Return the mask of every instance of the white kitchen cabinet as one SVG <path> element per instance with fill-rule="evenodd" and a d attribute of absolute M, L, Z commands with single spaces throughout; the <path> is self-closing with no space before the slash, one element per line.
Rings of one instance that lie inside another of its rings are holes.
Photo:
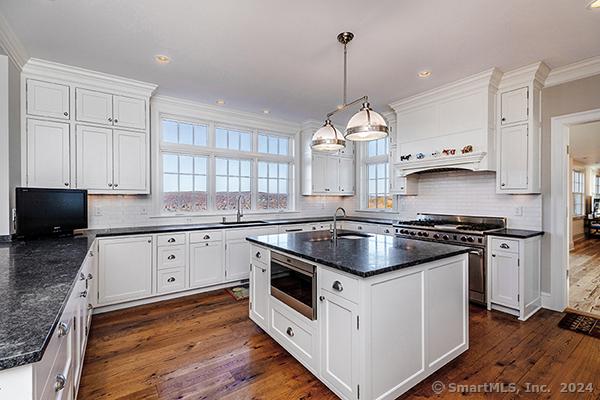
<path fill-rule="evenodd" d="M 69 85 L 46 82 L 32 79 L 26 79 L 27 101 L 26 111 L 28 115 L 47 117 L 68 120 L 70 113 L 70 108 Z"/>
<path fill-rule="evenodd" d="M 501 125 L 507 125 L 522 122 L 526 122 L 528 118 L 529 107 L 528 106 L 528 100 L 529 96 L 528 91 L 528 87 L 524 87 L 500 93 L 501 121 Z"/>
<path fill-rule="evenodd" d="M 355 175 L 354 166 L 354 158 L 343 158 L 339 158 L 338 172 L 339 192 L 342 193 L 353 193 L 355 185 L 354 180 Z"/>
<path fill-rule="evenodd" d="M 70 171 L 70 128 L 68 123 L 64 123 L 31 119 L 27 119 L 27 134 L 26 138 L 27 154 L 27 186 L 32 187 L 61 188 L 71 188 Z"/>
<path fill-rule="evenodd" d="M 337 393 L 341 393 L 345 399 L 358 399 L 359 334 L 358 305 L 330 292 L 322 287 L 319 294 L 319 323 L 320 327 L 321 367 L 321 377 L 325 383 L 335 388 Z"/>
<path fill-rule="evenodd" d="M 315 173 L 313 177 L 314 181 L 313 188 L 313 192 L 325 194 L 332 191 L 337 184 L 337 180 L 332 172 L 335 171 L 335 174 L 337 174 L 337 168 L 333 170 L 333 171 L 327 169 L 332 165 L 330 165 L 335 158 L 333 158 L 323 155 L 313 155 L 313 166 Z M 331 173 L 326 173 L 329 171 Z"/>
<path fill-rule="evenodd" d="M 139 299 L 150 296 L 153 292 L 152 287 L 153 263 L 152 236 L 130 236 L 110 239 L 98 239 L 99 246 L 98 253 L 99 260 L 98 269 L 98 304 L 105 305 Z"/>
<path fill-rule="evenodd" d="M 250 278 L 250 299 L 249 303 L 250 313 L 250 318 L 262 328 L 262 329 L 267 330 L 269 326 L 269 307 L 270 285 L 270 277 L 268 264 L 254 260 L 251 265 Z M 257 248 L 260 252 L 260 248 Z M 254 251 L 254 246 L 252 250 Z"/>
<path fill-rule="evenodd" d="M 108 125 L 113 125 L 113 97 L 111 94 L 90 90 L 80 88 L 76 88 L 75 92 L 76 96 L 76 120 L 80 122 L 84 122 Z"/>
<path fill-rule="evenodd" d="M 144 133 L 129 131 L 115 130 L 113 135 L 114 153 L 113 187 L 115 190 L 126 191 L 142 192 L 148 189 L 147 174 L 148 169 L 147 152 L 147 135 Z"/>
<path fill-rule="evenodd" d="M 540 280 L 541 236 L 536 236 L 524 239 L 488 236 L 488 271 L 487 275 L 488 299 L 488 309 L 494 309 L 518 316 L 520 320 L 526 320 L 541 308 L 541 284 Z"/>
<path fill-rule="evenodd" d="M 244 237 L 243 239 L 228 240 L 226 244 L 225 261 L 225 280 L 230 281 L 248 279 L 250 270 L 249 256 L 250 252 L 250 245 Z"/>
<path fill-rule="evenodd" d="M 391 171 L 392 176 L 390 193 L 399 195 L 406 196 L 418 195 L 418 179 L 419 179 L 417 175 L 401 176 L 396 175 L 396 171 Z"/>
<path fill-rule="evenodd" d="M 528 159 L 529 155 L 528 124 L 500 128 L 500 141 L 499 145 L 500 151 L 499 167 L 498 174 L 500 178 L 500 191 L 526 190 L 528 186 Z"/>
<path fill-rule="evenodd" d="M 113 124 L 121 128 L 140 129 L 145 129 L 146 125 L 146 107 L 145 100 L 143 99 L 114 95 L 113 98 Z"/>
<path fill-rule="evenodd" d="M 98 127 L 78 125 L 76 129 L 76 145 L 77 149 L 76 156 L 76 165 L 77 187 L 92 190 L 108 190 L 112 189 L 113 183 L 113 133 L 111 129 Z"/>
<path fill-rule="evenodd" d="M 213 241 L 215 242 L 191 243 L 189 247 L 190 261 L 190 287 L 201 287 L 222 282 L 224 278 L 224 254 L 223 243 L 220 241 Z M 248 264 L 248 256 L 245 263 Z"/>

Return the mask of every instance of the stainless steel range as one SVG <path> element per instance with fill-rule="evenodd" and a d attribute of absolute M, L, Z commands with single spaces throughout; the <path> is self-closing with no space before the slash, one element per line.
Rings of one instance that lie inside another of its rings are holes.
<path fill-rule="evenodd" d="M 485 234 L 506 227 L 506 219 L 498 217 L 461 216 L 455 215 L 431 214 L 419 213 L 416 220 L 404 221 L 398 221 L 394 226 L 396 236 L 420 240 L 440 242 L 470 247 L 474 249 L 469 253 L 469 281 L 470 301 L 485 305 L 487 300 L 486 291 L 486 256 L 487 252 Z"/>

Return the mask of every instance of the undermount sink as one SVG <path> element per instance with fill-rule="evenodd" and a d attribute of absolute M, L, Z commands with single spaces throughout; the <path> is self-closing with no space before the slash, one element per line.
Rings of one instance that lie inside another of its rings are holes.
<path fill-rule="evenodd" d="M 246 225 L 251 224 L 262 224 L 266 223 L 266 221 L 258 220 L 254 220 L 250 221 L 231 221 L 221 222 L 222 225 L 237 225 L 242 224 Z"/>
<path fill-rule="evenodd" d="M 338 240 L 345 239 L 354 240 L 366 238 L 370 237 L 373 235 L 354 232 L 340 232 L 342 233 L 338 233 Z M 316 237 L 309 239 L 309 242 L 332 241 L 332 235 L 330 234 L 331 235 L 327 235 Z"/>

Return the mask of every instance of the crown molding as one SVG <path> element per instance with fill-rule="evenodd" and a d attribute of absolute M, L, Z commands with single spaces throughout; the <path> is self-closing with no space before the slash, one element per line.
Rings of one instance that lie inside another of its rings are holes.
<path fill-rule="evenodd" d="M 550 87 L 577 80 L 600 74 L 600 56 L 589 58 L 584 60 L 551 70 L 545 82 L 545 87 Z"/>
<path fill-rule="evenodd" d="M 494 67 L 482 72 L 424 92 L 390 103 L 390 107 L 397 112 L 427 104 L 434 100 L 440 100 L 462 94 L 485 88 L 497 89 L 503 75 L 501 71 Z"/>
<path fill-rule="evenodd" d="M 24 47 L 10 26 L 8 22 L 2 14 L 0 14 L 0 46 L 4 49 L 11 60 L 20 68 L 21 70 L 26 63 L 29 57 Z"/>
<path fill-rule="evenodd" d="M 503 76 L 499 86 L 500 89 L 504 89 L 515 86 L 526 85 L 532 82 L 536 81 L 543 86 L 550 72 L 550 69 L 544 62 L 540 61 L 535 63 L 531 64 L 506 72 Z"/>
<path fill-rule="evenodd" d="M 136 80 L 86 69 L 35 58 L 30 58 L 24 66 L 22 72 L 28 76 L 44 79 L 56 79 L 103 90 L 109 85 L 117 92 L 145 97 L 150 97 L 154 92 L 158 86 L 157 85 Z"/>
<path fill-rule="evenodd" d="M 267 131 L 292 134 L 296 134 L 301 130 L 302 124 L 270 117 L 259 114 L 227 108 L 198 102 L 190 100 L 161 95 L 156 95 L 151 98 L 151 104 L 153 111 L 164 114 L 179 115 L 185 117 L 200 119 L 206 119 L 244 127 L 263 129 Z"/>

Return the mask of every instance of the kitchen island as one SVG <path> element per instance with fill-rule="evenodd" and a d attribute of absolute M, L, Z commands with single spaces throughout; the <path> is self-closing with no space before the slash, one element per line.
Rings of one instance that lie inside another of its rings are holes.
<path fill-rule="evenodd" d="M 249 317 L 342 399 L 394 399 L 468 349 L 468 248 L 380 235 L 341 231 L 335 243 L 328 231 L 258 236 L 247 238 L 252 242 Z"/>

